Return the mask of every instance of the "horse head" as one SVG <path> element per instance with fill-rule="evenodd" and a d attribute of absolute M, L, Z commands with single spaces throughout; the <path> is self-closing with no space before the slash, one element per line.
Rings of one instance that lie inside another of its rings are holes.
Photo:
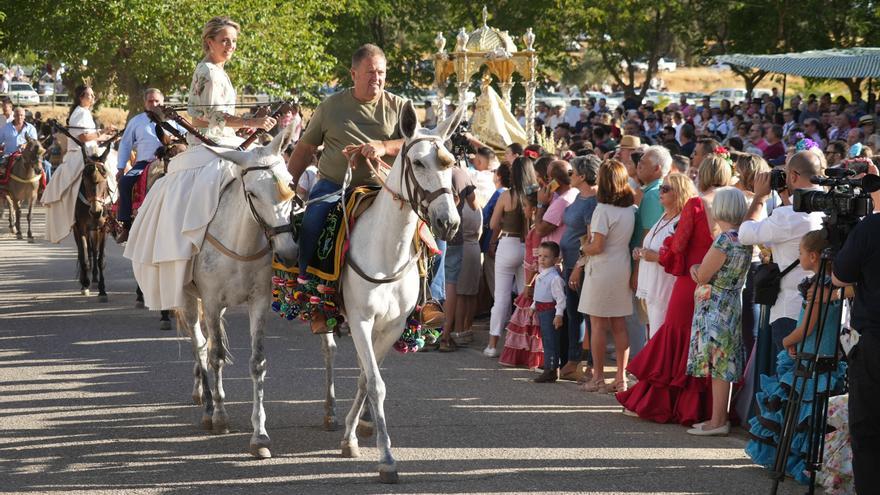
<path fill-rule="evenodd" d="M 46 150 L 38 139 L 33 139 L 26 135 L 26 143 L 22 150 L 22 157 L 26 167 L 32 169 L 35 175 L 40 175 L 42 172 L 42 161 Z"/>
<path fill-rule="evenodd" d="M 421 129 L 412 103 L 408 101 L 404 106 L 399 125 L 405 140 L 402 150 L 401 193 L 414 207 L 418 215 L 426 215 L 432 229 L 441 239 L 450 240 L 459 229 L 460 219 L 452 192 L 452 167 L 457 163 L 451 152 L 445 147 L 445 143 L 458 126 L 464 114 L 462 106 L 446 120 L 438 124 L 435 129 Z"/>
<path fill-rule="evenodd" d="M 82 191 L 86 201 L 89 205 L 91 214 L 96 215 L 102 215 L 106 204 L 110 202 L 110 191 L 107 177 L 108 171 L 104 164 L 112 147 L 108 144 L 104 152 L 99 156 L 94 156 L 86 159 L 82 175 Z"/>
<path fill-rule="evenodd" d="M 238 166 L 244 194 L 254 219 L 261 227 L 270 243 L 275 254 L 283 263 L 294 263 L 298 255 L 298 247 L 293 237 L 291 224 L 292 200 L 296 196 L 289 186 L 293 179 L 288 171 L 282 152 L 292 139 L 293 125 L 280 133 L 267 145 L 243 151 L 220 148 L 211 148 L 215 153 Z"/>

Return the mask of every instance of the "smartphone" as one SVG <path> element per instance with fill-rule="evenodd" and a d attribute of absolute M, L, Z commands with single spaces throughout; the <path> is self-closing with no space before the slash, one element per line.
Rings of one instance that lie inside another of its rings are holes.
<path fill-rule="evenodd" d="M 548 183 L 549 190 L 552 192 L 554 192 L 558 189 L 559 185 L 558 182 L 554 179 Z"/>

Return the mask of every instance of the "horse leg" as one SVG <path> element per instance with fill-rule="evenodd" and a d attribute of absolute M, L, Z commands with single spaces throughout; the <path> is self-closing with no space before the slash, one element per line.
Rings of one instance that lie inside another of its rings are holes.
<path fill-rule="evenodd" d="M 326 371 L 325 376 L 325 387 L 326 391 L 325 398 L 325 404 L 324 429 L 327 431 L 335 431 L 339 429 L 339 424 L 336 417 L 336 409 L 334 367 L 335 355 L 338 348 L 332 333 L 321 335 L 322 351 Z"/>
<path fill-rule="evenodd" d="M 98 301 L 105 303 L 109 301 L 109 299 L 105 289 L 105 279 L 104 275 L 105 261 L 104 255 L 106 236 L 104 231 L 100 227 L 96 234 L 96 253 L 95 251 L 96 260 L 95 264 L 98 271 L 98 282 L 99 296 Z"/>
<path fill-rule="evenodd" d="M 78 222 L 74 226 L 75 241 L 77 246 L 79 274 L 79 281 L 81 285 L 81 294 L 87 296 L 89 295 L 90 280 L 88 275 L 86 246 L 87 244 L 87 235 L 83 231 L 82 225 Z"/>
<path fill-rule="evenodd" d="M 266 312 L 271 302 L 267 297 L 257 296 L 250 301 L 249 310 L 251 345 L 250 372 L 253 385 L 253 406 L 251 419 L 253 431 L 249 446 L 250 452 L 255 458 L 262 459 L 271 458 L 271 441 L 266 430 L 265 424 L 266 416 L 263 404 L 265 375 L 267 365 L 263 346 Z"/>
<path fill-rule="evenodd" d="M 97 240 L 97 231 L 90 230 L 87 237 L 88 241 L 87 247 L 88 245 L 89 264 L 92 276 L 92 283 L 97 283 L 98 281 L 97 246 L 96 248 Z"/>
<path fill-rule="evenodd" d="M 14 207 L 10 196 L 8 191 L 3 193 L 3 205 L 7 206 L 9 215 L 8 217 L 10 233 L 15 233 L 14 226 Z"/>
<path fill-rule="evenodd" d="M 36 195 L 30 199 L 28 206 L 27 217 L 27 238 L 29 243 L 34 243 L 34 237 L 32 233 L 32 213 L 34 205 L 36 201 Z"/>
<path fill-rule="evenodd" d="M 15 230 L 17 239 L 23 239 L 21 227 L 21 206 L 20 201 L 14 199 L 15 217 Z"/>
<path fill-rule="evenodd" d="M 176 315 L 179 329 L 184 334 L 190 337 L 194 361 L 192 400 L 195 405 L 205 405 L 201 422 L 204 429 L 213 430 L 212 416 L 214 410 L 213 399 L 208 378 L 207 362 L 208 348 L 208 343 L 200 325 L 198 302 L 195 297 L 186 294 L 184 308 L 177 310 Z"/>
<path fill-rule="evenodd" d="M 212 389 L 214 411 L 212 416 L 213 432 L 217 434 L 228 433 L 228 415 L 225 409 L 225 392 L 223 388 L 222 377 L 223 367 L 229 358 L 229 353 L 227 337 L 221 315 L 222 309 L 219 305 L 207 302 L 203 299 L 204 310 L 203 315 L 208 337 L 208 362 L 214 372 L 214 381 Z"/>
<path fill-rule="evenodd" d="M 380 373 L 372 338 L 373 322 L 355 320 L 349 321 L 352 328 L 352 335 L 366 381 L 366 390 L 370 403 L 376 429 L 376 441 L 380 454 L 379 473 L 381 483 L 395 483 L 399 480 L 396 464 L 391 452 L 391 443 L 388 434 L 384 411 L 385 385 Z M 384 345 L 385 338 L 379 338 L 379 344 Z M 400 321 L 398 325 L 401 329 L 404 321 Z"/>
<path fill-rule="evenodd" d="M 359 447 L 359 443 L 356 431 L 359 419 L 364 409 L 364 405 L 367 394 L 366 376 L 362 370 L 358 379 L 356 394 L 350 410 L 345 419 L 345 430 L 341 444 L 341 456 L 347 458 L 356 458 L 360 456 Z"/>

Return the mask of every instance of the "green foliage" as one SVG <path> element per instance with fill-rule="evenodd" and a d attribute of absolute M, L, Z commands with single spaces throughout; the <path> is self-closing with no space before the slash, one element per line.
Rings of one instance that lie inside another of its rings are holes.
<path fill-rule="evenodd" d="M 310 0 L 263 2 L 243 0 L 211 3 L 193 0 L 97 0 L 86 2 L 67 0 L 31 0 L 25 10 L 16 0 L 0 0 L 0 10 L 9 14 L 4 26 L 29 26 L 2 41 L 2 48 L 9 50 L 32 50 L 44 53 L 49 61 L 66 63 L 68 67 L 66 82 L 69 89 L 81 82 L 83 77 L 90 77 L 97 92 L 106 100 L 118 94 L 127 96 L 129 110 L 133 111 L 141 105 L 141 92 L 148 87 L 157 87 L 168 93 L 187 89 L 195 66 L 202 58 L 201 29 L 204 23 L 221 11 L 242 25 L 237 53 L 227 68 L 235 86 L 242 89 L 245 85 L 279 96 L 326 81 L 335 60 L 325 52 L 328 17 L 338 10 L 339 0 Z"/>

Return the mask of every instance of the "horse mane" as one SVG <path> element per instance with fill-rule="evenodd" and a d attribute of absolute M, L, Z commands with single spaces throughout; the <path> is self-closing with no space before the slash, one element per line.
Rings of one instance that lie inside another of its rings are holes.
<path fill-rule="evenodd" d="M 277 176 L 273 174 L 273 178 L 275 179 L 277 188 L 282 201 L 287 201 L 293 198 L 295 194 L 295 192 Z"/>

